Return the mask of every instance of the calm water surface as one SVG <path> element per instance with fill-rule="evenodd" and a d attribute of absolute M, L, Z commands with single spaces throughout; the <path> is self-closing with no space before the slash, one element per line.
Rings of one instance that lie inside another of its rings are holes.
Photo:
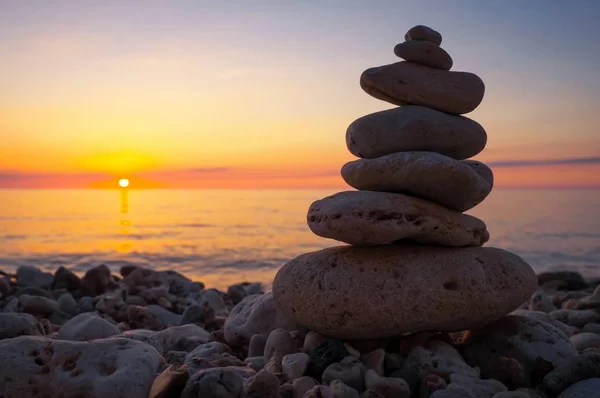
<path fill-rule="evenodd" d="M 269 285 L 278 268 L 286 261 L 302 253 L 336 245 L 336 242 L 313 235 L 305 224 L 306 211 L 311 202 L 335 191 L 147 190 L 114 191 L 83 190 L 0 190 L 0 269 L 11 272 L 20 265 L 32 265 L 52 270 L 63 264 L 81 273 L 92 266 L 104 263 L 116 271 L 124 264 L 137 264 L 160 269 L 174 269 L 211 286 L 221 288 L 241 280 L 261 281 Z M 537 271 L 551 269 L 577 269 L 587 276 L 600 277 L 600 191 L 586 190 L 508 190 L 496 189 L 485 202 L 469 212 L 487 222 L 491 237 L 487 245 L 501 247 L 521 255 Z"/>

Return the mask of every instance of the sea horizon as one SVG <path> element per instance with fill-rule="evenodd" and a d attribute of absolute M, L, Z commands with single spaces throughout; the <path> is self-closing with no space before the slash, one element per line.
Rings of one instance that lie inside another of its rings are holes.
<path fill-rule="evenodd" d="M 67 187 L 45 188 L 29 188 L 7 187 L 0 188 L 0 191 L 33 191 L 72 190 L 76 191 L 81 190 L 104 191 L 151 191 L 162 190 L 185 191 L 229 191 L 233 190 L 246 191 L 309 191 L 313 190 L 318 191 L 328 191 L 337 192 L 345 190 L 355 190 L 354 188 L 347 186 L 345 187 L 333 187 L 329 188 L 317 187 L 312 188 L 308 187 L 272 188 L 223 187 L 218 188 L 202 187 L 191 187 L 187 188 L 179 187 L 143 187 L 139 188 L 133 187 L 122 188 L 118 187 L 110 188 L 86 187 Z M 498 187 L 494 186 L 493 190 L 520 190 L 549 191 L 553 190 L 562 191 L 589 191 L 600 190 L 600 186 L 552 186 L 544 187 L 534 186 L 530 187 L 514 186 L 502 186 Z"/>

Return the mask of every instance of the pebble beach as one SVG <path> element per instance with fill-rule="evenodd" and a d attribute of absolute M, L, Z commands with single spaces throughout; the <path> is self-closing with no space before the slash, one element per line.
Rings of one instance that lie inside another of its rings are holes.
<path fill-rule="evenodd" d="M 264 292 L 260 283 L 242 283 L 231 286 L 225 291 L 209 288 L 176 272 L 126 267 L 116 276 L 103 265 L 87 271 L 81 278 L 62 266 L 53 274 L 24 266 L 14 274 L 1 273 L 0 285 L 0 395 L 4 397 L 215 397 L 222 398 L 245 397 L 291 398 L 314 397 L 594 397 L 600 390 L 600 288 L 597 281 L 587 281 L 575 272 L 542 273 L 537 276 L 539 284 L 534 294 L 516 310 L 490 324 L 464 332 L 423 332 L 377 339 L 355 339 L 332 338 L 299 325 L 277 307 L 271 292 Z"/>

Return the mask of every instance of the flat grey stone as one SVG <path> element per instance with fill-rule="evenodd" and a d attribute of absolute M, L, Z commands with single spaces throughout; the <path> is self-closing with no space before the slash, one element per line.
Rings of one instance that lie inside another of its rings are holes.
<path fill-rule="evenodd" d="M 465 159 L 475 156 L 483 150 L 487 141 L 487 134 L 483 127 L 475 121 L 463 116 L 452 115 L 423 106 L 413 105 L 403 106 L 366 115 L 354 121 L 348 128 L 346 132 L 346 143 L 349 151 L 356 156 L 362 158 L 374 158 L 398 152 L 413 151 L 426 151 L 439 153 L 455 159 Z"/>
<path fill-rule="evenodd" d="M 349 162 L 342 167 L 341 175 L 348 184 L 356 189 L 363 190 L 401 193 L 426 199 L 451 209 L 463 212 L 474 207 L 485 199 L 491 191 L 493 186 L 493 174 L 490 168 L 481 162 L 469 160 L 461 161 L 433 152 L 400 152 L 373 159 L 361 159 Z"/>
<path fill-rule="evenodd" d="M 355 245 L 376 245 L 408 240 L 424 244 L 451 246 L 478 246 L 488 241 L 489 235 L 484 222 L 472 216 L 457 212 L 425 200 L 396 193 L 365 191 L 348 191 L 338 193 L 315 202 L 310 206 L 307 217 L 309 227 L 316 235 Z"/>

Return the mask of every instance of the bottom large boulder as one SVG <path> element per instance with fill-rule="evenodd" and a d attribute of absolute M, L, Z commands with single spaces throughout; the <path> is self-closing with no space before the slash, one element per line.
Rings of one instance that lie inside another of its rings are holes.
<path fill-rule="evenodd" d="M 518 256 L 500 249 L 487 247 L 466 247 L 460 248 L 429 246 L 413 244 L 395 244 L 369 247 L 342 246 L 330 248 L 298 256 L 283 266 L 274 278 L 273 293 L 278 307 L 299 323 L 328 336 L 351 339 L 367 339 L 387 337 L 417 331 L 459 331 L 481 326 L 491 322 L 512 311 L 528 299 L 537 286 L 536 275 L 527 263 Z"/>

